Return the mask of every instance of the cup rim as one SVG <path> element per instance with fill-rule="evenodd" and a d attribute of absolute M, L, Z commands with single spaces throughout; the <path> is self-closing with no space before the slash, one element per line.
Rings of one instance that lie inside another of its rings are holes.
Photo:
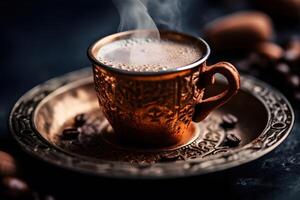
<path fill-rule="evenodd" d="M 201 43 L 203 50 L 203 55 L 197 60 L 187 65 L 169 69 L 161 71 L 130 71 L 112 67 L 105 64 L 99 61 L 94 55 L 93 51 L 96 46 L 101 42 L 104 40 L 116 38 L 120 38 L 134 33 L 134 32 L 138 32 L 147 31 L 149 32 L 154 30 L 140 29 L 136 30 L 133 30 L 121 32 L 110 35 L 107 36 L 97 40 L 90 45 L 87 51 L 87 55 L 91 62 L 95 65 L 102 67 L 107 70 L 121 74 L 128 75 L 150 76 L 157 75 L 169 74 L 189 70 L 198 67 L 205 62 L 210 54 L 210 48 L 208 44 L 205 40 L 200 37 L 196 37 L 185 33 L 175 31 L 167 30 L 159 30 L 159 32 L 165 34 L 167 33 L 176 35 L 176 34 L 199 42 Z"/>

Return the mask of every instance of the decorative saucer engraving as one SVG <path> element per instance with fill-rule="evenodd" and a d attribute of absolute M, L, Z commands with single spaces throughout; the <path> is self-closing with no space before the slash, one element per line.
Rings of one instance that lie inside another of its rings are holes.
<path fill-rule="evenodd" d="M 225 135 L 224 130 L 219 128 L 219 120 L 221 119 L 211 116 L 202 122 L 201 127 L 201 132 L 200 129 L 199 124 L 193 124 L 196 128 L 192 127 L 192 131 L 197 132 L 191 140 L 178 147 L 170 147 L 150 149 L 135 148 L 123 146 L 115 141 L 110 141 L 114 139 L 105 138 L 114 135 L 111 127 L 101 112 L 97 109 L 87 114 L 88 119 L 97 130 L 101 130 L 101 132 L 95 132 L 94 135 L 92 145 L 85 145 L 75 140 L 67 140 L 61 139 L 61 133 L 55 136 L 54 143 L 69 152 L 97 159 L 126 162 L 138 164 L 141 163 L 153 163 L 186 160 L 203 157 L 213 152 L 218 149 L 223 140 Z M 69 122 L 64 127 L 70 127 Z"/>
<path fill-rule="evenodd" d="M 117 149 L 114 155 L 118 154 L 120 158 L 107 158 L 99 156 L 92 159 L 90 154 L 85 155 L 79 154 L 73 149 L 71 152 L 53 141 L 46 138 L 38 131 L 36 122 L 33 116 L 42 103 L 48 100 L 48 97 L 57 93 L 68 93 L 69 89 L 78 87 L 92 83 L 90 69 L 85 69 L 49 81 L 34 88 L 24 95 L 15 105 L 12 111 L 9 119 L 11 132 L 24 150 L 34 155 L 39 158 L 62 167 L 70 169 L 102 176 L 114 177 L 137 178 L 161 178 L 185 176 L 197 175 L 221 170 L 242 164 L 256 159 L 272 150 L 277 146 L 287 137 L 291 130 L 294 122 L 294 113 L 288 101 L 278 92 L 267 85 L 251 77 L 241 76 L 242 90 L 245 94 L 251 96 L 262 105 L 259 111 L 266 114 L 266 122 L 263 129 L 255 135 L 246 136 L 257 130 L 252 127 L 246 127 L 248 118 L 244 119 L 245 123 L 238 127 L 238 132 L 242 134 L 248 131 L 249 133 L 242 135 L 244 143 L 235 148 L 231 148 L 221 145 L 224 138 L 224 130 L 219 126 L 220 122 L 220 116 L 218 113 L 210 115 L 208 118 L 199 124 L 200 130 L 199 136 L 189 144 L 172 150 L 157 152 L 129 152 Z M 44 123 L 43 128 L 48 129 L 52 125 L 48 123 Z M 248 104 L 246 97 L 241 96 L 243 103 Z M 229 112 L 225 108 L 224 112 Z M 234 113 L 239 111 L 232 110 Z"/>

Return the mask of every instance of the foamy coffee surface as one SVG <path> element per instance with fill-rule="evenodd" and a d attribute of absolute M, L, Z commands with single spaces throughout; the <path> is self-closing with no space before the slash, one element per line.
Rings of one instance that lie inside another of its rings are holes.
<path fill-rule="evenodd" d="M 107 44 L 100 48 L 97 55 L 98 60 L 104 64 L 116 68 L 129 71 L 150 71 L 157 72 L 188 65 L 198 60 L 202 55 L 200 48 L 192 44 L 187 42 L 183 42 L 168 40 L 164 40 L 145 38 L 136 38 L 132 39 L 126 39 L 115 41 L 111 43 Z"/>

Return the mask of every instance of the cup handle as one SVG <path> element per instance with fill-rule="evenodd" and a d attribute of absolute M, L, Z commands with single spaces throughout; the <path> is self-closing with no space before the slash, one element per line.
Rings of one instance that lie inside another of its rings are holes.
<path fill-rule="evenodd" d="M 230 98 L 236 94 L 240 87 L 240 79 L 239 74 L 235 67 L 231 64 L 227 62 L 219 62 L 219 63 L 209 66 L 204 65 L 203 71 L 200 75 L 199 81 L 197 83 L 198 88 L 204 88 L 209 85 L 214 83 L 214 76 L 217 72 L 221 74 L 228 80 L 228 85 L 226 90 L 219 94 L 205 99 L 198 103 L 195 107 L 195 111 L 193 117 L 193 121 L 198 122 L 206 118 L 211 111 L 219 107 L 227 102 Z"/>

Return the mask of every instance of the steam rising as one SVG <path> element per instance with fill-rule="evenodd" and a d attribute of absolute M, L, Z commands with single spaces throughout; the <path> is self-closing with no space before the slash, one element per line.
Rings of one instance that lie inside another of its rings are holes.
<path fill-rule="evenodd" d="M 113 0 L 119 12 L 120 16 L 120 20 L 119 31 L 133 30 L 138 29 L 149 29 L 156 30 L 159 37 L 157 25 L 162 28 L 166 29 L 181 30 L 181 23 L 180 0 Z"/>
<path fill-rule="evenodd" d="M 149 12 L 158 26 L 162 28 L 170 29 L 175 30 L 181 30 L 181 10 L 182 6 L 180 0 L 147 0 L 148 4 L 147 4 Z"/>
<path fill-rule="evenodd" d="M 181 29 L 180 0 L 113 0 L 119 12 L 120 16 L 120 20 L 119 31 L 133 30 L 140 29 L 150 29 L 155 31 L 151 33 L 151 38 L 155 40 L 160 40 L 160 37 L 157 25 L 164 29 L 171 29 L 176 30 Z M 144 63 L 144 58 L 139 49 L 133 47 L 130 52 L 129 60 L 133 63 Z M 159 54 L 164 55 L 166 54 L 165 50 L 159 47 L 157 50 Z M 136 37 L 138 33 L 137 33 L 131 37 Z M 147 35 L 143 36 L 148 37 Z"/>

